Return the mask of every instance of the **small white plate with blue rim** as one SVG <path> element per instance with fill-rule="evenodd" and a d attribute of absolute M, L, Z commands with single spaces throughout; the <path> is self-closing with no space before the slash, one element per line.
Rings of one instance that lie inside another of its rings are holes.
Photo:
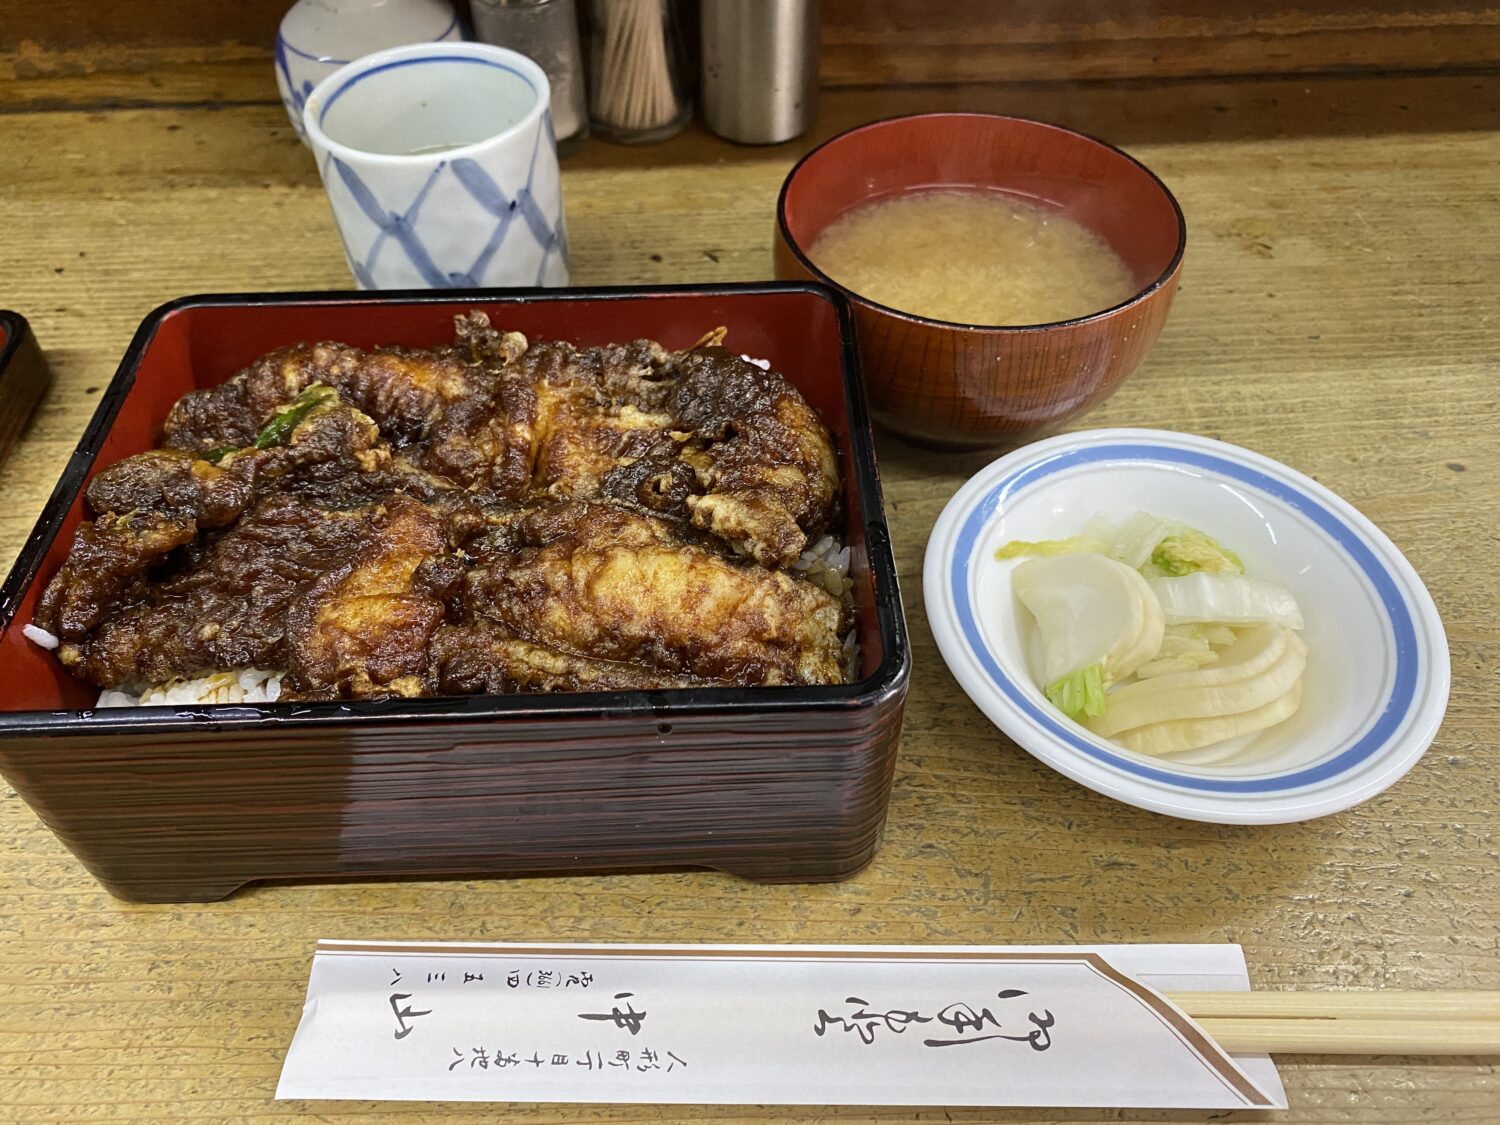
<path fill-rule="evenodd" d="M 946 506 L 929 539 L 924 566 L 925 607 L 940 651 L 959 684 L 990 720 L 1023 749 L 1073 780 L 1131 805 L 1182 818 L 1223 823 L 1264 824 L 1307 820 L 1349 808 L 1386 789 L 1416 764 L 1437 734 L 1447 703 L 1451 667 L 1444 629 L 1425 585 L 1392 542 L 1362 514 L 1315 481 L 1262 455 L 1213 439 L 1148 429 L 1105 429 L 1068 434 L 1028 445 L 994 462 L 966 483 Z M 1013 562 L 996 562 L 995 549 L 1012 540 L 1061 539 L 1078 533 L 1095 512 L 1119 520 L 1141 510 L 1196 527 L 1239 553 L 1249 574 L 1292 588 L 1303 610 L 1309 656 L 1302 706 L 1293 717 L 1261 733 L 1230 761 L 1216 766 L 1197 756 L 1150 757 L 1123 749 L 1066 718 L 1049 703 L 1027 669 L 1031 620 L 1009 589 Z"/>

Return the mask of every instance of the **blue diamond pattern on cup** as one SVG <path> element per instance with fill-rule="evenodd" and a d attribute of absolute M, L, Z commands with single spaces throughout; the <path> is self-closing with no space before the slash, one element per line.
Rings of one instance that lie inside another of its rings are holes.
<path fill-rule="evenodd" d="M 325 184 L 340 183 L 379 232 L 361 258 L 345 238 L 351 269 L 362 288 L 378 288 L 373 269 L 388 245 L 405 254 L 428 287 L 483 288 L 486 269 L 512 235 L 517 215 L 522 219 L 520 226 L 543 251 L 533 284 L 543 285 L 549 264 L 558 256 L 566 264 L 568 248 L 561 215 L 551 223 L 534 197 L 532 189 L 543 137 L 551 135 L 550 112 L 537 133 L 525 184 L 510 198 L 481 165 L 468 157 L 438 162 L 405 212 L 388 209 L 354 168 L 330 154 L 322 170 Z M 429 229 L 436 224 L 477 223 L 481 214 L 494 222 L 475 260 L 464 270 L 445 269 L 435 260 L 422 239 L 423 204 L 442 177 L 453 176 L 476 205 L 473 213 L 456 215 L 449 209 L 428 220 Z"/>
<path fill-rule="evenodd" d="M 308 97 L 319 81 L 351 60 L 320 55 L 301 49 L 278 34 L 275 45 L 275 63 L 282 102 L 288 113 L 297 134 L 305 140 L 305 130 L 302 121 L 302 112 Z"/>

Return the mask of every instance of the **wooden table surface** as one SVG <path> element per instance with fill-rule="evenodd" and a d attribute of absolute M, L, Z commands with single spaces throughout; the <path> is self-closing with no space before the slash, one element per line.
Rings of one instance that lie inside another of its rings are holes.
<path fill-rule="evenodd" d="M 323 1119 L 808 1121 L 1195 1120 L 1199 1115 L 965 1110 L 469 1106 L 273 1102 L 274 1081 L 299 1013 L 315 938 L 905 943 L 1241 942 L 1257 988 L 1500 988 L 1500 764 L 1497 372 L 1500 350 L 1500 87 L 1493 79 L 1454 78 L 1197 84 L 1082 92 L 1043 87 L 838 95 L 825 105 L 820 135 L 867 115 L 940 105 L 1017 109 L 1085 126 L 1128 145 L 1174 188 L 1188 216 L 1190 243 L 1182 291 L 1159 345 L 1122 390 L 1082 424 L 1166 427 L 1224 438 L 1290 464 L 1338 492 L 1380 524 L 1425 578 L 1446 624 L 1454 662 L 1451 704 L 1435 745 L 1407 779 L 1361 807 L 1313 823 L 1248 829 L 1176 821 L 1120 805 L 1052 773 L 1004 739 L 954 685 L 929 634 L 920 595 L 924 541 L 945 500 L 988 457 L 928 455 L 882 435 L 879 450 L 914 650 L 913 677 L 884 845 L 872 867 L 842 885 L 756 886 L 714 872 L 535 880 L 252 887 L 217 905 L 128 905 L 105 894 L 8 788 L 0 792 L 0 1117 L 21 1120 L 257 1120 L 307 1114 Z M 142 315 L 164 300 L 194 292 L 348 287 L 350 282 L 314 168 L 275 105 L 0 113 L 0 304 L 27 315 L 55 368 L 56 382 L 18 450 L 0 470 L 0 562 L 14 558 Z M 775 192 L 799 146 L 736 150 L 695 133 L 653 150 L 623 151 L 593 142 L 564 166 L 575 281 L 584 284 L 767 278 Z M 1500 1121 L 1495 1059 L 1284 1058 L 1293 1122 Z"/>

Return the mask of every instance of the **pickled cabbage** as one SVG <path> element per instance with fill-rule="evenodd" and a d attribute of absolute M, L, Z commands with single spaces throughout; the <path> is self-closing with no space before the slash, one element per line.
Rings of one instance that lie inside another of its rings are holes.
<path fill-rule="evenodd" d="M 1303 618 L 1295 596 L 1284 587 L 1277 584 L 1243 576 L 1199 572 L 1180 577 L 1150 579 L 1149 584 L 1159 603 L 1168 624 L 1212 623 L 1236 626 L 1276 623 L 1295 629 L 1303 628 Z"/>
<path fill-rule="evenodd" d="M 1012 573 L 1013 591 L 1035 620 L 1041 642 L 1042 666 L 1037 677 L 1047 699 L 1069 718 L 1131 750 L 1152 756 L 1194 750 L 1279 723 L 1298 710 L 1308 649 L 1294 631 L 1304 624 L 1295 595 L 1278 584 L 1245 576 L 1240 556 L 1201 531 L 1145 512 L 1136 512 L 1118 526 L 1097 515 L 1076 535 L 1059 540 L 1009 542 L 995 553 L 998 559 L 1027 557 Z"/>

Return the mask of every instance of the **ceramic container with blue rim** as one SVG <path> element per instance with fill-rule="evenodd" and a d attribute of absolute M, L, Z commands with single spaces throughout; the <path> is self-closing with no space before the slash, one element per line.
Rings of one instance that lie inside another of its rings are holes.
<path fill-rule="evenodd" d="M 1414 570 L 1388 538 L 1353 507 L 1308 477 L 1251 451 L 1203 437 L 1141 429 L 1106 429 L 1069 434 L 1032 444 L 996 461 L 965 484 L 946 506 L 928 542 L 923 586 L 928 616 L 942 655 L 966 693 L 1013 742 L 1061 773 L 1123 802 L 1182 818 L 1225 823 L 1286 823 L 1336 813 L 1382 792 L 1416 764 L 1436 736 L 1447 702 L 1450 674 L 1446 637 L 1432 599 Z M 996 562 L 995 550 L 1011 540 L 1057 539 L 1077 533 L 1095 512 L 1120 520 L 1140 509 L 1197 527 L 1240 553 L 1248 573 L 1292 588 L 1303 610 L 1309 659 L 1301 708 L 1291 719 L 1231 746 L 1164 757 L 1137 755 L 1087 731 L 1052 708 L 1029 671 L 1033 624 L 1009 587 L 1016 561 Z"/>
<path fill-rule="evenodd" d="M 283 103 L 299 137 L 307 144 L 302 112 L 308 96 L 322 80 L 352 61 L 379 50 L 415 43 L 461 41 L 464 34 L 449 0 L 299 0 L 288 11 L 281 23 L 276 43 L 276 78 Z"/>
<path fill-rule="evenodd" d="M 484 44 L 418 44 L 377 52 L 341 68 L 315 88 L 304 107 L 304 123 L 354 278 L 361 289 L 466 288 L 566 286 L 570 278 L 556 142 L 550 118 L 548 81 L 540 66 L 517 52 Z"/>

